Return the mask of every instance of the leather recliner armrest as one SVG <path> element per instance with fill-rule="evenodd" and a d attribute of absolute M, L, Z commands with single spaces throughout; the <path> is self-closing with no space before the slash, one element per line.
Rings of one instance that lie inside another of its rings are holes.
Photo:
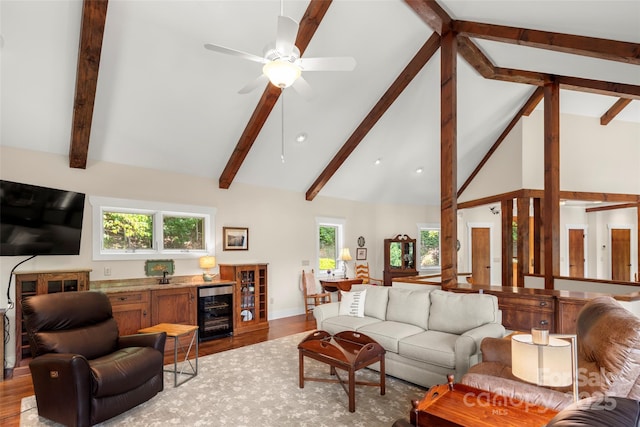
<path fill-rule="evenodd" d="M 158 333 L 138 334 L 132 335 L 120 336 L 118 340 L 118 348 L 120 349 L 128 347 L 151 347 L 163 353 L 164 353 L 166 338 L 166 332 L 160 332 Z"/>
<path fill-rule="evenodd" d="M 485 337 L 482 341 L 480 346 L 482 355 L 482 362 L 497 362 L 509 367 L 511 367 L 511 339 L 499 338 Z"/>

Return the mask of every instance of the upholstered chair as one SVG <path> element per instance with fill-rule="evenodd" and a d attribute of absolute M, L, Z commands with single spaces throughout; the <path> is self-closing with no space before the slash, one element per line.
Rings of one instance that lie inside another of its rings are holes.
<path fill-rule="evenodd" d="M 106 420 L 124 412 L 150 399 L 163 389 L 163 355 L 166 333 L 119 336 L 116 322 L 112 315 L 112 308 L 108 297 L 101 292 L 83 291 L 39 295 L 22 300 L 22 309 L 33 358 L 30 367 L 39 415 L 67 426 L 90 426 Z"/>

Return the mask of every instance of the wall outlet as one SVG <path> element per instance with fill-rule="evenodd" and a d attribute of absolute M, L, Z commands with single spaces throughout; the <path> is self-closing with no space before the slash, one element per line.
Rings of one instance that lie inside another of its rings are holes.
<path fill-rule="evenodd" d="M 104 267 L 104 276 L 110 276 L 111 274 L 111 267 Z"/>
<path fill-rule="evenodd" d="M 270 305 L 274 304 L 274 298 L 272 297 L 270 297 L 269 302 L 269 304 L 272 304 Z"/>
<path fill-rule="evenodd" d="M 309 260 L 302 260 L 302 266 L 309 266 L 310 263 Z"/>

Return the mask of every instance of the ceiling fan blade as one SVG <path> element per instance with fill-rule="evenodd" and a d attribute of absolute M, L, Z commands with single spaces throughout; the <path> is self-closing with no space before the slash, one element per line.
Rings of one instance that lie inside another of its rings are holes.
<path fill-rule="evenodd" d="M 301 76 L 296 79 L 292 85 L 293 89 L 304 98 L 307 100 L 311 100 L 314 94 L 313 90 L 306 80 Z"/>
<path fill-rule="evenodd" d="M 278 52 L 285 56 L 291 55 L 297 37 L 298 29 L 298 23 L 289 17 L 280 15 L 282 16 L 278 16 L 278 22 L 276 42 L 275 45 Z"/>
<path fill-rule="evenodd" d="M 296 62 L 302 69 L 304 71 L 352 71 L 356 65 L 355 59 L 351 57 L 323 57 L 321 58 L 299 58 Z"/>
<path fill-rule="evenodd" d="M 267 76 L 263 74 L 260 75 L 260 76 L 253 81 L 249 83 L 239 90 L 238 93 L 243 94 L 249 93 L 250 92 L 254 90 L 260 86 L 265 84 L 269 81 Z"/>
<path fill-rule="evenodd" d="M 246 59 L 264 64 L 268 62 L 265 58 L 255 55 L 248 53 L 214 44 L 207 43 L 203 46 L 209 50 L 220 53 L 227 54 L 239 57 Z"/>

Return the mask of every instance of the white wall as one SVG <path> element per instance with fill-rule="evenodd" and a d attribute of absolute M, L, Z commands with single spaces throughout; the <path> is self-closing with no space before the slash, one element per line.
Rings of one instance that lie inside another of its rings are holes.
<path fill-rule="evenodd" d="M 355 259 L 356 241 L 359 235 L 365 237 L 369 263 L 374 277 L 382 277 L 383 263 L 383 239 L 401 233 L 416 237 L 416 224 L 422 222 L 440 222 L 439 207 L 373 205 L 319 196 L 312 202 L 306 201 L 304 194 L 245 185 L 234 183 L 228 191 L 217 188 L 217 180 L 107 163 L 89 162 L 86 170 L 68 168 L 68 157 L 0 146 L 0 179 L 9 180 L 82 192 L 88 195 L 217 207 L 216 222 L 216 255 L 218 263 L 269 262 L 269 319 L 304 313 L 302 295 L 298 288 L 304 259 L 313 262 L 316 256 L 315 231 L 315 217 L 321 216 L 346 218 L 345 241 Z M 93 261 L 91 247 L 92 228 L 91 219 L 91 205 L 86 202 L 80 256 L 40 256 L 20 266 L 17 271 L 77 268 L 92 268 L 91 280 L 144 277 L 143 261 Z M 223 226 L 241 226 L 249 228 L 249 251 L 222 252 L 221 231 Z M 0 307 L 6 307 L 9 274 L 14 265 L 27 257 L 0 257 Z M 176 275 L 201 274 L 196 258 L 190 259 L 176 259 Z M 13 366 L 15 331 L 11 330 L 11 341 L 7 347 L 8 358 Z M 104 269 L 107 265 L 111 270 L 111 276 L 104 276 Z M 11 297 L 15 300 L 15 287 L 11 284 Z M 13 328 L 13 310 L 8 313 Z M 353 260 L 349 266 L 353 273 Z"/>

